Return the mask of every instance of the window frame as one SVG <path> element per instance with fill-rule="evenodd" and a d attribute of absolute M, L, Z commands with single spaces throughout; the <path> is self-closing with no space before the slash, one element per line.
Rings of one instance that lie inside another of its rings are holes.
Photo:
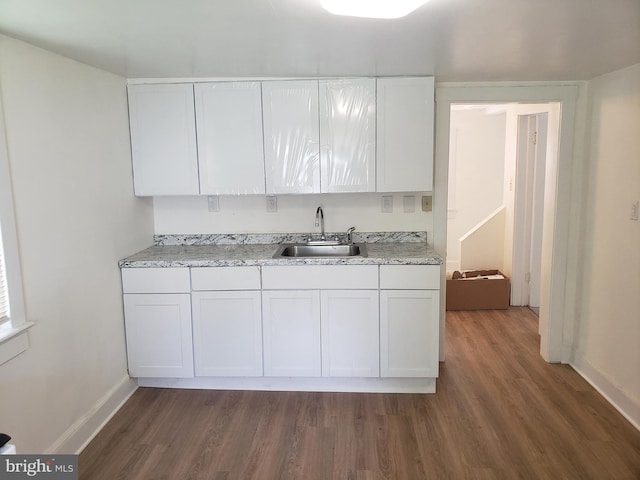
<path fill-rule="evenodd" d="M 0 365 L 28 349 L 27 330 L 34 324 L 26 321 L 25 308 L 17 231 L 14 212 L 13 193 L 3 110 L 0 102 L 0 235 L 2 235 L 2 243 L 9 308 L 9 318 L 0 322 Z"/>
<path fill-rule="evenodd" d="M 2 327 L 5 323 L 10 322 L 10 306 L 7 277 L 5 272 L 4 263 L 5 263 L 4 256 L 5 256 L 2 238 L 2 223 L 0 220 L 0 327 Z"/>

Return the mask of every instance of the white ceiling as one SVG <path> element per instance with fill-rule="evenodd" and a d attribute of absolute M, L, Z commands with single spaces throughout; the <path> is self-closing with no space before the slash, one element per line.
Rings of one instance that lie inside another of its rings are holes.
<path fill-rule="evenodd" d="M 380 20 L 333 16 L 321 9 L 319 0 L 0 0 L 0 32 L 91 65 L 131 78 L 212 77 L 237 77 L 435 75 L 439 81 L 566 80 L 587 79 L 640 62 L 640 0 L 432 0 L 407 17 L 396 20 Z"/>

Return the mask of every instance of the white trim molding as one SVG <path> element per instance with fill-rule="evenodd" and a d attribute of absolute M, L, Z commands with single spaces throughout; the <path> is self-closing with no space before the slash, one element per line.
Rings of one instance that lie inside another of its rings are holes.
<path fill-rule="evenodd" d="M 81 417 L 64 432 L 62 436 L 47 449 L 47 453 L 68 454 L 80 454 L 82 451 L 135 392 L 138 387 L 135 381 L 128 376 L 126 376 L 104 396 L 97 402 L 91 410 Z"/>
<path fill-rule="evenodd" d="M 31 322 L 26 322 L 14 328 L 10 323 L 6 323 L 0 326 L 0 365 L 4 364 L 21 353 L 27 350 L 29 346 L 29 342 L 27 330 L 35 324 Z"/>
<path fill-rule="evenodd" d="M 569 365 L 576 371 L 618 411 L 623 416 L 637 429 L 640 430 L 640 405 L 625 393 L 625 392 L 620 386 L 616 385 L 606 376 L 593 367 L 590 363 L 583 359 L 577 358 Z"/>
<path fill-rule="evenodd" d="M 503 82 L 499 83 L 436 83 L 435 169 L 434 186 L 434 248 L 446 256 L 448 182 L 450 131 L 450 113 L 452 104 L 461 103 L 473 104 L 484 103 L 542 103 L 557 102 L 561 104 L 561 135 L 558 148 L 558 159 L 547 159 L 553 167 L 555 190 L 549 198 L 553 202 L 544 223 L 551 226 L 546 252 L 543 247 L 543 275 L 542 283 L 547 295 L 541 306 L 541 354 L 547 362 L 569 362 L 568 354 L 573 339 L 567 332 L 573 332 L 575 302 L 567 296 L 566 286 L 570 275 L 567 270 L 567 265 L 572 262 L 569 239 L 580 227 L 570 215 L 572 202 L 577 200 L 576 192 L 572 192 L 572 178 L 574 159 L 575 120 L 579 83 L 547 83 Z M 442 272 L 441 317 L 440 360 L 444 360 L 445 307 L 446 289 L 444 268 Z"/>
<path fill-rule="evenodd" d="M 389 393 L 436 393 L 436 378 L 347 378 L 325 377 L 197 377 L 193 378 L 138 378 L 139 387 L 232 390 L 283 391 L 329 392 Z"/>
<path fill-rule="evenodd" d="M 29 345 L 27 330 L 34 324 L 26 321 L 24 298 L 19 250 L 13 200 L 13 195 L 9 157 L 5 131 L 5 127 L 2 103 L 0 100 L 0 235 L 2 235 L 0 246 L 3 250 L 3 255 L 6 278 L 6 291 L 8 295 L 9 313 L 9 320 L 0 326 L 0 366 L 28 349 Z"/>

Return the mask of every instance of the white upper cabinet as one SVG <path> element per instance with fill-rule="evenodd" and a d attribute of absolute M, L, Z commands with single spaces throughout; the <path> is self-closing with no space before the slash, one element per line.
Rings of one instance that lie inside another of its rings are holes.
<path fill-rule="evenodd" d="M 262 83 L 263 100 L 264 144 L 266 180 L 266 189 L 268 194 L 300 193 L 320 193 L 318 92 L 318 81 L 272 81 Z"/>
<path fill-rule="evenodd" d="M 260 82 L 220 82 L 194 84 L 200 183 L 200 193 L 206 195 L 265 194 L 265 188 L 262 119 L 261 88 Z"/>
<path fill-rule="evenodd" d="M 140 196 L 181 195 L 299 194 L 353 192 L 420 192 L 433 190 L 434 81 L 432 77 L 404 78 L 219 82 L 188 84 L 130 85 L 128 89 L 135 193 Z"/>
<path fill-rule="evenodd" d="M 193 84 L 163 84 L 161 85 L 129 85 L 128 90 L 131 139 L 135 194 L 139 196 L 166 195 L 199 195 L 198 167 L 193 91 Z"/>
<path fill-rule="evenodd" d="M 434 125 L 434 77 L 417 77 L 415 78 L 381 78 L 377 80 L 377 192 L 433 191 L 433 147 Z"/>
<path fill-rule="evenodd" d="M 376 101 L 376 82 L 372 77 L 362 79 L 332 80 L 320 80 L 319 85 L 320 114 L 321 176 L 321 192 L 375 192 L 375 141 Z"/>

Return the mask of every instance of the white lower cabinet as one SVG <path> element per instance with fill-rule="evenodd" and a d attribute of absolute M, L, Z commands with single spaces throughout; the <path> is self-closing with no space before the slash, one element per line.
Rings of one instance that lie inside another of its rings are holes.
<path fill-rule="evenodd" d="M 210 291 L 210 292 L 192 292 L 192 303 L 195 376 L 262 376 L 262 341 L 261 296 L 260 291 Z"/>
<path fill-rule="evenodd" d="M 283 376 L 316 377 L 321 376 L 320 307 L 320 296 L 319 291 L 263 291 L 263 330 L 264 352 L 264 376 Z"/>
<path fill-rule="evenodd" d="M 379 377 L 379 333 L 378 310 L 378 290 L 334 290 L 321 292 L 322 368 L 322 377 Z"/>
<path fill-rule="evenodd" d="M 302 265 L 298 266 L 266 266 L 262 269 L 264 354 L 265 376 L 379 377 L 378 265 Z"/>
<path fill-rule="evenodd" d="M 438 373 L 439 317 L 439 290 L 381 290 L 380 295 L 380 345 L 381 377 L 437 377 Z"/>
<path fill-rule="evenodd" d="M 262 349 L 262 329 L 260 279 L 260 268 L 255 266 L 242 266 L 240 267 L 194 267 L 190 269 L 191 287 L 195 375 L 199 377 L 211 376 L 226 377 L 263 376 Z"/>
<path fill-rule="evenodd" d="M 287 291 L 263 291 L 264 365 L 265 376 L 344 377 L 379 377 L 378 292 L 373 290 L 287 290 Z"/>
<path fill-rule="evenodd" d="M 440 265 L 380 265 L 380 361 L 381 377 L 427 377 L 434 378 L 438 376 L 439 326 L 439 297 Z"/>
<path fill-rule="evenodd" d="M 174 378 L 194 377 L 193 361 L 190 294 L 124 294 L 124 306 L 129 373 L 133 377 L 166 377 Z"/>
<path fill-rule="evenodd" d="M 292 266 L 274 266 L 146 268 L 124 268 L 122 272 L 128 361 L 131 376 L 153 379 L 200 377 L 188 381 L 215 382 L 224 388 L 258 384 L 261 388 L 266 385 L 248 377 L 281 377 L 267 382 L 283 386 L 297 377 L 341 388 L 346 378 L 353 378 L 356 385 L 378 388 L 389 388 L 384 379 L 396 382 L 404 378 L 409 388 L 433 389 L 438 372 L 440 266 L 386 265 L 298 265 Z M 224 377 L 245 377 L 242 381 Z"/>
<path fill-rule="evenodd" d="M 132 377 L 152 377 L 183 378 L 194 377 L 193 359 L 189 269 L 182 267 L 176 268 L 123 268 L 122 273 L 122 281 L 124 296 L 124 311 L 128 364 L 129 372 Z"/>

